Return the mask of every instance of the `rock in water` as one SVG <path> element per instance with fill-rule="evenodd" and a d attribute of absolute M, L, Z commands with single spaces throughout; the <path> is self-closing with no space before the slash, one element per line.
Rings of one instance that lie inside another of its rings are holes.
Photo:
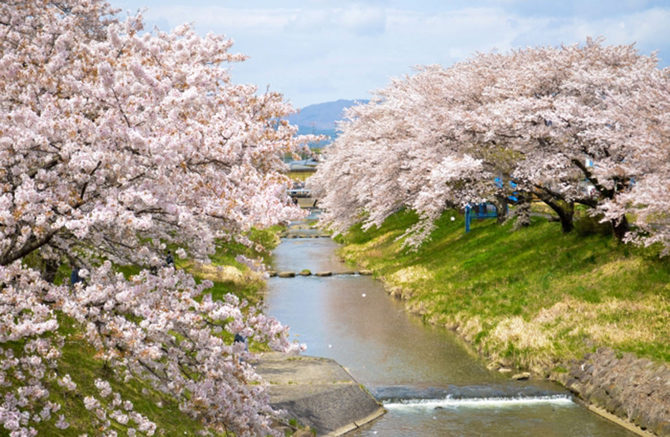
<path fill-rule="evenodd" d="M 526 380 L 530 378 L 531 374 L 528 372 L 522 372 L 512 376 L 512 379 L 515 380 Z"/>

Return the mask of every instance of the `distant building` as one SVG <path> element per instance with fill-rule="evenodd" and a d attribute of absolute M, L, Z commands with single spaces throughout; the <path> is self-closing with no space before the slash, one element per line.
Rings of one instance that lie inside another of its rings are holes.
<path fill-rule="evenodd" d="M 287 162 L 288 168 L 289 166 L 289 171 L 294 172 L 312 172 L 316 171 L 316 168 L 319 162 L 311 158 L 310 159 L 300 160 L 293 161 Z"/>

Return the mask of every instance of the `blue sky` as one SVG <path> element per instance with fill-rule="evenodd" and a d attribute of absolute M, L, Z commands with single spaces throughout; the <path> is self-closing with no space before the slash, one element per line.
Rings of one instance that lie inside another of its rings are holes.
<path fill-rule="evenodd" d="M 249 60 L 232 66 L 233 81 L 251 84 L 281 92 L 297 108 L 325 101 L 368 98 L 370 91 L 385 87 L 391 78 L 411 74 L 415 65 L 438 64 L 448 66 L 477 52 L 500 51 L 530 46 L 583 43 L 588 36 L 603 36 L 606 44 L 635 44 L 643 54 L 657 53 L 662 67 L 670 66 L 670 0 L 557 0 L 553 1 L 491 0 L 473 1 L 427 0 L 358 0 L 291 0 L 285 1 L 250 0 L 109 0 L 114 7 L 133 12 L 145 8 L 145 21 L 166 31 L 188 21 L 201 33 L 213 32 L 225 35 L 235 41 L 232 51 L 249 55 Z"/>

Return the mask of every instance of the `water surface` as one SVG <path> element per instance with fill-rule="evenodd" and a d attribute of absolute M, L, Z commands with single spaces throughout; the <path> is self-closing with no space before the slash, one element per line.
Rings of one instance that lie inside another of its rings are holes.
<path fill-rule="evenodd" d="M 570 394 L 558 386 L 545 381 L 517 382 L 487 369 L 456 336 L 444 329 L 426 325 L 418 318 L 407 313 L 400 302 L 387 295 L 379 282 L 368 276 L 350 275 L 336 275 L 331 277 L 270 278 L 265 302 L 267 312 L 291 327 L 291 334 L 309 348 L 305 354 L 332 358 L 348 369 L 355 379 L 366 386 L 383 403 L 388 411 L 383 417 L 351 434 L 357 436 L 604 436 L 629 436 L 635 435 L 574 403 Z M 334 254 L 338 244 L 326 238 L 285 239 L 274 253 L 274 268 L 279 271 L 298 271 L 302 270 L 344 272 L 351 270 Z"/>

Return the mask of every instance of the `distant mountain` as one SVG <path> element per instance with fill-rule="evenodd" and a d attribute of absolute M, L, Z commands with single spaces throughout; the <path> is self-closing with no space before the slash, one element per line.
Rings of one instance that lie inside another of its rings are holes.
<path fill-rule="evenodd" d="M 357 104 L 365 104 L 369 100 L 347 100 L 341 99 L 336 101 L 320 103 L 307 106 L 299 110 L 299 112 L 288 117 L 290 123 L 299 126 L 299 134 L 312 134 L 329 136 L 330 140 L 317 144 L 309 145 L 312 147 L 320 147 L 331 142 L 337 135 L 336 126 L 336 122 L 343 118 L 344 109 Z"/>

